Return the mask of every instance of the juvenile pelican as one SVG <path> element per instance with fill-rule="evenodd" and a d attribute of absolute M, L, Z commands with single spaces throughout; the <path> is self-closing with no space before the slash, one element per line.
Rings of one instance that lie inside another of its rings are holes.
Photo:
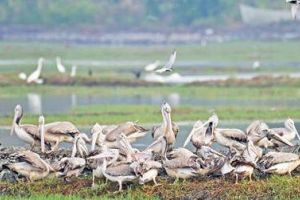
<path fill-rule="evenodd" d="M 25 142 L 31 145 L 31 149 L 32 148 L 36 145 L 40 145 L 40 141 L 38 128 L 36 125 L 28 124 L 22 124 L 20 123 L 23 116 L 23 110 L 20 104 L 15 107 L 13 122 L 12 123 L 11 131 L 11 135 L 15 132 L 18 137 Z"/>
<path fill-rule="evenodd" d="M 53 167 L 56 171 L 60 171 L 56 174 L 59 175 L 57 176 L 64 177 L 65 180 L 69 180 L 67 179 L 74 176 L 77 177 L 82 173 L 82 172 L 85 167 L 86 163 L 86 160 L 82 158 L 73 156 L 69 157 L 66 157 L 62 158 L 59 162 L 54 164 Z"/>
<path fill-rule="evenodd" d="M 135 175 L 134 171 L 130 166 L 130 164 L 125 163 L 121 163 L 117 164 L 117 163 L 113 166 L 107 166 L 107 160 L 105 159 L 103 160 L 102 169 L 101 167 L 103 175 L 109 180 L 113 182 L 118 182 L 119 186 L 119 191 L 122 191 L 122 183 L 125 182 L 131 182 L 137 179 L 136 175 Z"/>
<path fill-rule="evenodd" d="M 156 70 L 155 72 L 160 73 L 169 72 L 173 71 L 173 66 L 175 62 L 176 58 L 176 50 L 174 50 L 170 56 L 170 57 L 167 63 L 161 68 Z"/>
<path fill-rule="evenodd" d="M 268 169 L 262 170 L 267 173 L 284 174 L 289 174 L 291 177 L 291 172 L 295 169 L 300 165 L 300 159 L 298 155 L 297 154 L 281 152 L 268 152 L 260 161 L 260 163 L 263 164 L 263 166 Z"/>
<path fill-rule="evenodd" d="M 153 181 L 155 185 L 158 185 L 156 181 L 156 177 L 158 176 L 159 170 L 160 169 L 162 168 L 162 164 L 160 162 L 151 160 L 145 160 L 147 161 L 139 162 L 138 163 L 138 167 L 137 165 L 136 170 L 139 176 L 139 184 L 144 184 L 148 182 Z"/>
<path fill-rule="evenodd" d="M 270 130 L 273 131 L 280 136 L 286 140 L 290 141 L 291 142 L 297 135 L 297 137 L 300 142 L 300 137 L 298 132 L 296 128 L 293 120 L 289 118 L 284 122 L 285 127 L 283 128 L 274 128 Z M 283 143 L 278 141 L 272 140 L 273 143 L 278 146 L 282 146 L 283 144 Z"/>
<path fill-rule="evenodd" d="M 41 84 L 43 83 L 43 79 L 40 79 L 40 75 L 42 70 L 44 60 L 45 59 L 41 57 L 40 59 L 39 57 L 37 69 L 30 74 L 27 79 L 27 83 L 36 83 Z"/>
<path fill-rule="evenodd" d="M 42 159 L 41 159 L 39 155 L 33 152 L 26 150 L 28 151 L 22 151 L 17 154 L 18 157 L 21 162 L 8 164 L 5 167 L 27 178 L 27 180 L 32 181 L 42 179 L 48 176 L 51 169 L 52 170 L 53 170 L 51 166 L 46 162 Z"/>
<path fill-rule="evenodd" d="M 167 157 L 166 156 L 167 150 L 167 142 L 165 136 L 160 136 L 160 137 L 152 142 L 143 152 L 150 152 L 156 154 L 157 154 L 163 158 Z"/>
<path fill-rule="evenodd" d="M 60 57 L 56 57 L 56 61 L 57 69 L 60 73 L 65 73 L 66 71 L 65 67 L 64 66 L 63 64 L 62 66 L 61 59 Z"/>
<path fill-rule="evenodd" d="M 86 142 L 83 138 L 81 134 L 77 135 L 76 135 L 74 139 L 72 153 L 71 157 L 75 157 L 77 153 L 81 156 L 79 157 L 85 158 L 89 153 L 88 148 L 87 150 Z"/>
<path fill-rule="evenodd" d="M 169 147 L 173 145 L 176 139 L 177 134 L 178 132 L 178 128 L 176 128 L 176 125 L 172 123 L 171 116 L 171 108 L 169 104 L 165 102 L 166 103 L 163 103 L 161 107 L 161 111 L 163 119 L 163 121 L 162 125 L 158 127 L 153 130 L 152 135 L 154 139 L 155 140 L 161 136 L 163 136 L 166 138 L 167 144 Z"/>

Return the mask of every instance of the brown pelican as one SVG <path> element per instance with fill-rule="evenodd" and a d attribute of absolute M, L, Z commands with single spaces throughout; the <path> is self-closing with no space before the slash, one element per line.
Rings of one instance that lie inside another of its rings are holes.
<path fill-rule="evenodd" d="M 17 154 L 17 156 L 20 160 L 22 162 L 7 164 L 5 167 L 27 178 L 27 180 L 32 181 L 42 179 L 48 176 L 51 169 L 51 171 L 53 170 L 51 166 L 46 162 L 42 159 L 41 159 L 39 155 L 35 153 L 28 150 L 24 151 L 22 151 Z"/>
<path fill-rule="evenodd" d="M 36 125 L 28 124 L 22 124 L 20 123 L 23 116 L 23 110 L 21 106 L 22 105 L 17 105 L 15 108 L 14 116 L 11 129 L 11 135 L 14 133 L 22 140 L 27 143 L 31 145 L 31 149 L 32 148 L 36 145 L 40 145 L 40 141 L 38 128 Z"/>
<path fill-rule="evenodd" d="M 118 182 L 119 186 L 119 191 L 122 191 L 122 183 L 125 182 L 131 182 L 137 179 L 133 169 L 131 168 L 129 163 L 116 163 L 112 166 L 107 166 L 107 161 L 105 158 L 103 161 L 102 167 L 101 169 L 104 176 L 110 181 L 114 182 Z"/>
<path fill-rule="evenodd" d="M 58 146 L 61 142 L 66 142 L 73 143 L 76 136 L 80 135 L 85 141 L 90 142 L 90 140 L 86 135 L 82 133 L 77 129 L 75 125 L 70 122 L 64 121 L 66 122 L 54 122 L 46 124 L 41 124 L 41 127 L 43 127 L 44 132 L 42 132 L 45 142 L 47 142 L 53 144 L 54 142 L 54 145 L 48 153 L 52 152 L 57 150 Z"/>
<path fill-rule="evenodd" d="M 277 146 L 276 143 L 281 143 L 285 144 L 289 146 L 293 146 L 293 145 L 289 140 L 284 137 L 280 136 L 277 132 L 271 129 L 263 122 L 256 120 L 249 125 L 246 130 L 246 133 L 248 137 L 248 139 L 252 140 L 252 142 L 256 145 L 260 147 L 264 147 L 266 149 L 269 147 L 275 147 Z"/>
<path fill-rule="evenodd" d="M 299 155 L 293 153 L 279 152 L 269 152 L 263 156 L 260 161 L 260 165 L 261 164 L 267 169 L 263 170 L 263 171 L 267 173 L 284 174 L 289 174 L 291 177 L 291 172 L 295 169 L 300 165 L 300 160 Z"/>
<path fill-rule="evenodd" d="M 153 129 L 152 135 L 154 139 L 155 140 L 161 136 L 164 136 L 166 139 L 168 147 L 169 146 L 173 145 L 176 139 L 177 133 L 178 133 L 178 129 L 176 125 L 172 123 L 171 116 L 171 108 L 169 104 L 165 102 L 165 103 L 162 104 L 161 108 L 161 112 L 163 117 L 163 121 L 162 125 Z"/>
<path fill-rule="evenodd" d="M 173 66 L 175 62 L 176 58 L 176 50 L 174 50 L 171 55 L 168 61 L 161 69 L 158 69 L 154 72 L 160 73 L 169 72 L 173 71 Z"/>
<path fill-rule="evenodd" d="M 169 155 L 171 159 L 166 159 L 168 160 L 163 161 L 163 166 L 166 171 L 167 175 L 176 178 L 174 182 L 175 183 L 179 178 L 186 179 L 197 175 L 197 171 L 200 167 L 200 165 L 198 162 L 198 156 L 194 154 L 188 150 L 183 148 L 179 148 L 181 149 L 176 149 L 172 151 Z"/>
<path fill-rule="evenodd" d="M 60 73 L 65 73 L 66 71 L 65 67 L 64 66 L 61 62 L 61 58 L 60 57 L 56 57 L 56 61 L 57 69 Z"/>

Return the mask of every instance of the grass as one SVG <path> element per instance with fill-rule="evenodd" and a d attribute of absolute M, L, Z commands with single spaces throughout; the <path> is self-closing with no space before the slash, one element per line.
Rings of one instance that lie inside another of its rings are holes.
<path fill-rule="evenodd" d="M 117 184 L 111 183 L 105 184 L 103 180 L 98 180 L 99 185 L 96 189 L 91 188 L 91 182 L 90 178 L 78 178 L 74 179 L 69 183 L 65 183 L 61 180 L 55 179 L 47 179 L 30 183 L 20 182 L 15 184 L 0 182 L 0 190 L 3 191 L 1 199 L 49 199 L 78 199 L 82 198 L 87 199 L 143 199 L 147 200 L 154 199 L 208 199 L 213 199 L 217 198 L 226 199 L 298 199 L 300 196 L 300 177 L 278 176 L 274 175 L 266 178 L 259 178 L 252 182 L 244 180 L 236 184 L 229 178 L 224 179 L 218 178 L 207 178 L 201 177 L 185 181 L 180 181 L 176 184 L 172 184 L 173 180 L 169 180 L 164 178 L 159 178 L 160 186 L 156 187 L 150 183 L 143 186 L 135 184 L 125 186 L 124 191 L 120 193 L 114 193 L 117 189 Z"/>
<path fill-rule="evenodd" d="M 72 110 L 68 113 L 58 114 L 45 114 L 46 122 L 61 121 L 70 121 L 77 125 L 88 126 L 98 123 L 103 124 L 114 124 L 129 121 L 137 121 L 142 124 L 153 123 L 159 123 L 162 119 L 159 106 L 143 105 L 115 105 L 111 106 L 103 105 L 98 105 L 96 106 L 81 106 Z M 252 120 L 259 119 L 264 120 L 285 119 L 289 117 L 296 119 L 300 119 L 300 108 L 279 108 L 275 109 L 266 107 L 259 108 L 253 107 L 217 107 L 213 110 L 206 108 L 191 106 L 180 106 L 173 109 L 172 116 L 172 121 L 193 121 L 206 119 L 214 112 L 216 112 L 221 120 L 235 120 L 239 121 L 244 120 Z M 37 124 L 38 115 L 25 115 L 21 123 Z M 0 125 L 11 125 L 12 116 L 2 116 L 0 119 Z"/>

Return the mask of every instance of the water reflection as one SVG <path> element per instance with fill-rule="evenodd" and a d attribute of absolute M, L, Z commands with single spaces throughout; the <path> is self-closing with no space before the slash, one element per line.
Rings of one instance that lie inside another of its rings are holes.
<path fill-rule="evenodd" d="M 197 106 L 204 108 L 208 110 L 217 108 L 218 107 L 232 107 L 236 106 L 251 107 L 264 107 L 277 109 L 283 107 L 300 107 L 300 101 L 297 99 L 274 99 L 270 100 L 260 99 L 230 99 L 224 98 L 210 99 L 203 97 L 197 97 L 183 96 L 178 93 L 171 93 L 168 95 L 159 95 L 146 96 L 137 94 L 131 95 L 107 96 L 103 96 L 99 94 L 82 96 L 82 95 L 71 94 L 59 95 L 43 95 L 36 93 L 30 93 L 26 95 L 18 97 L 4 97 L 0 98 L 0 115 L 11 115 L 16 104 L 22 104 L 25 113 L 39 114 L 43 112 L 44 114 L 51 113 L 57 113 L 68 112 L 69 110 L 78 106 L 93 105 L 112 105 L 116 104 L 141 105 L 154 105 L 159 106 L 162 102 L 167 101 L 173 107 L 184 105 Z"/>
<path fill-rule="evenodd" d="M 42 102 L 41 95 L 36 93 L 28 93 L 27 96 L 28 107 L 31 113 L 36 114 L 41 114 L 42 112 Z"/>

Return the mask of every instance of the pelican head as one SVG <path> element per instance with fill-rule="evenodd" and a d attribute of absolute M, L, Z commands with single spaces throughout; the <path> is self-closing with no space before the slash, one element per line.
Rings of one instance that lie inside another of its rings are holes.
<path fill-rule="evenodd" d="M 38 127 L 40 136 L 41 144 L 41 150 L 44 154 L 45 150 L 45 146 L 44 135 L 44 127 L 45 121 L 44 116 L 41 115 L 39 118 L 38 123 L 39 121 L 39 129 Z"/>
<path fill-rule="evenodd" d="M 166 102 L 165 101 L 162 105 L 162 111 L 166 113 L 171 113 L 171 106 Z"/>
<path fill-rule="evenodd" d="M 214 113 L 208 120 L 211 124 L 212 122 L 212 127 L 215 128 L 217 127 L 219 120 L 217 114 Z"/>
<path fill-rule="evenodd" d="M 18 104 L 15 108 L 13 122 L 12 121 L 11 133 L 10 131 L 11 135 L 13 134 L 15 125 L 20 123 L 20 121 L 23 115 L 23 110 L 22 106 Z"/>
<path fill-rule="evenodd" d="M 286 123 L 284 123 L 286 128 L 292 131 L 294 131 L 296 135 L 300 142 L 300 137 L 298 132 L 295 126 L 294 121 L 290 118 L 289 118 L 284 122 Z"/>

